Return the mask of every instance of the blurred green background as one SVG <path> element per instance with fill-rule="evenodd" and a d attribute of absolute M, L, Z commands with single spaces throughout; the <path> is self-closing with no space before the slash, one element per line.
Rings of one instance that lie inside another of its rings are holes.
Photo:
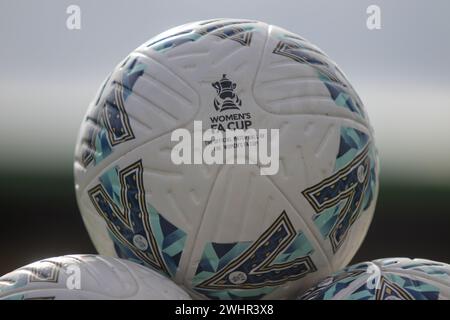
<path fill-rule="evenodd" d="M 82 223 L 75 201 L 72 173 L 72 158 L 77 132 L 87 106 L 103 79 L 120 60 L 136 47 L 151 37 L 173 26 L 192 21 L 218 17 L 241 17 L 266 21 L 300 34 L 319 46 L 344 70 L 365 104 L 374 127 L 381 163 L 381 183 L 377 210 L 365 242 L 353 261 L 395 256 L 418 257 L 450 262 L 450 82 L 449 1 L 435 0 L 432 6 L 428 2 L 419 0 L 377 1 L 356 0 L 340 1 L 266 1 L 228 1 L 226 6 L 216 6 L 207 1 L 91 1 L 44 1 L 1 0 L 0 9 L 0 274 L 41 258 L 73 253 L 95 253 Z M 382 30 L 369 31 L 366 26 L 366 8 L 373 3 L 381 6 Z M 82 14 L 81 30 L 71 31 L 66 28 L 66 8 L 72 4 L 79 5 Z"/>

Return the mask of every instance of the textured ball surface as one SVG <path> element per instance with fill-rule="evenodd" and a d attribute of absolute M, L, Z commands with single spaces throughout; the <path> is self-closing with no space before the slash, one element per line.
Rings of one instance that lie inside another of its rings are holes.
<path fill-rule="evenodd" d="M 317 285 L 306 292 L 300 299 L 313 300 L 423 300 L 450 300 L 450 265 L 443 263 L 422 259 L 390 258 L 376 260 L 372 262 L 364 262 L 346 268 L 333 275 L 326 278 Z"/>
<path fill-rule="evenodd" d="M 103 300 L 128 299 L 156 299 L 160 300 L 169 299 L 190 299 L 189 295 L 181 288 L 170 280 L 154 271 L 132 262 L 115 258 L 92 255 L 70 255 L 46 259 L 30 264 L 5 275 L 0 278 L 0 299 L 15 300 L 34 300 L 38 299 L 67 300 L 86 300 L 99 299 Z"/>
<path fill-rule="evenodd" d="M 162 272 L 188 288 L 194 297 L 212 299 L 285 298 L 307 288 L 321 278 L 341 268 L 349 262 L 362 242 L 370 223 L 376 203 L 378 167 L 372 130 L 361 100 L 337 65 L 314 45 L 297 35 L 278 27 L 251 20 L 217 19 L 187 24 L 167 31 L 140 46 L 121 62 L 106 80 L 90 106 L 81 128 L 75 155 L 75 178 L 77 199 L 83 218 L 93 242 L 100 253 L 137 261 Z M 178 128 L 194 129 L 194 121 L 202 121 L 204 129 L 279 129 L 279 171 L 274 175 L 260 175 L 260 164 L 233 165 L 175 164 L 171 161 L 171 151 L 176 143 L 171 141 L 171 133 Z"/>

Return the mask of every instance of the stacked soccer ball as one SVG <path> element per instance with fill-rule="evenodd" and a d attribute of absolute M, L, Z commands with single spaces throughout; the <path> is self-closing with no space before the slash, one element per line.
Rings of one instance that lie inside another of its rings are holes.
<path fill-rule="evenodd" d="M 359 299 L 436 299 L 449 297 L 450 266 L 425 260 L 388 259 L 355 265 L 331 275 L 348 264 L 363 241 L 374 212 L 378 189 L 378 165 L 372 130 L 362 102 L 340 69 L 318 48 L 299 36 L 280 28 L 251 20 L 218 19 L 187 24 L 165 32 L 139 47 L 123 60 L 107 78 L 90 106 L 80 131 L 75 158 L 75 184 L 78 203 L 87 229 L 99 253 L 104 256 L 80 255 L 49 259 L 25 267 L 0 278 L 0 296 L 8 298 L 116 298 L 285 299 L 298 297 L 318 299 L 344 298 Z M 180 147 L 173 132 L 181 129 L 191 147 L 190 133 L 197 134 L 198 123 L 210 138 L 193 142 L 192 150 Z M 275 170 L 267 170 L 264 155 L 269 130 L 274 133 L 270 150 Z M 206 161 L 206 149 L 213 151 L 215 161 Z M 236 134 L 230 141 L 219 134 L 231 131 Z M 256 158 L 250 155 L 251 145 L 259 151 Z M 248 153 L 239 154 L 238 149 L 243 146 Z M 253 133 L 239 140 L 245 131 Z"/>

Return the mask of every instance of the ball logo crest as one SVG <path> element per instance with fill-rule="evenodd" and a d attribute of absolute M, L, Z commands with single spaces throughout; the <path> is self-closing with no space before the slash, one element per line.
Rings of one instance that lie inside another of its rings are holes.
<path fill-rule="evenodd" d="M 311 257 L 314 250 L 305 235 L 300 231 L 296 231 L 286 212 L 284 210 L 280 215 L 260 236 L 255 242 L 243 243 L 211 243 L 206 246 L 194 279 L 194 290 L 210 298 L 239 296 L 243 294 L 248 298 L 259 298 L 264 290 L 268 292 L 288 281 L 297 280 L 317 270 Z M 212 265 L 217 266 L 219 270 L 214 270 Z M 249 292 L 244 293 L 244 289 Z M 239 253 L 234 255 L 230 253 Z"/>
<path fill-rule="evenodd" d="M 214 106 L 216 110 L 221 112 L 225 110 L 236 109 L 234 110 L 239 110 L 239 108 L 242 104 L 242 101 L 237 95 L 234 91 L 237 85 L 232 81 L 226 77 L 224 73 L 222 79 L 216 82 L 212 83 L 212 86 L 217 90 L 217 95 L 214 101 Z"/>

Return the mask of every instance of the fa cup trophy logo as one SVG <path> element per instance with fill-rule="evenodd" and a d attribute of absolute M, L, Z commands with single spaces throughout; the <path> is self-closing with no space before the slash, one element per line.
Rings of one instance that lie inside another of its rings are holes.
<path fill-rule="evenodd" d="M 242 104 L 242 102 L 234 91 L 236 88 L 236 83 L 233 82 L 226 77 L 224 73 L 222 79 L 216 82 L 212 83 L 212 86 L 217 90 L 217 95 L 214 101 L 214 106 L 216 110 L 221 112 L 225 110 L 235 109 L 239 110 L 239 108 Z"/>

